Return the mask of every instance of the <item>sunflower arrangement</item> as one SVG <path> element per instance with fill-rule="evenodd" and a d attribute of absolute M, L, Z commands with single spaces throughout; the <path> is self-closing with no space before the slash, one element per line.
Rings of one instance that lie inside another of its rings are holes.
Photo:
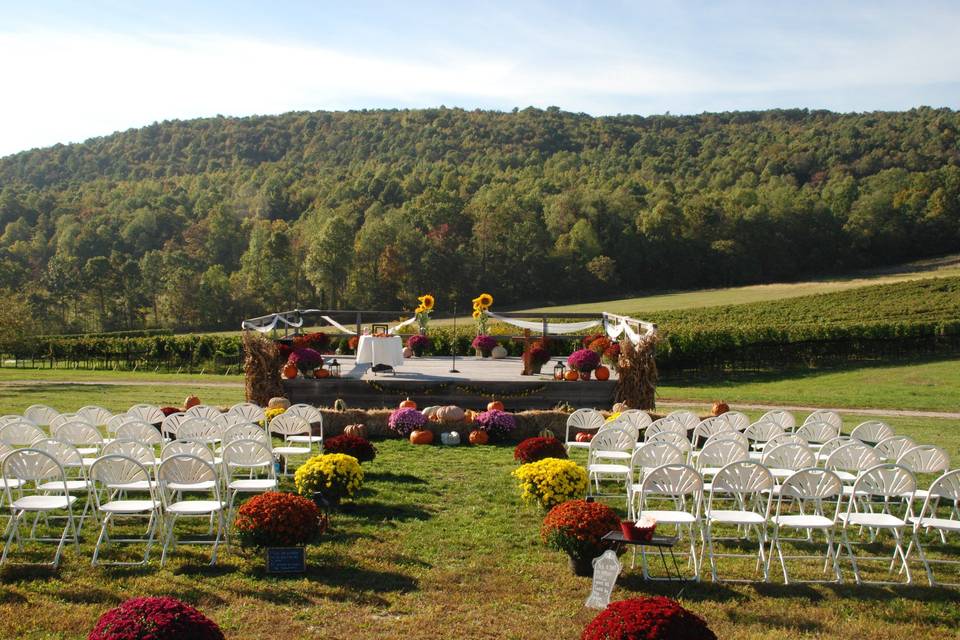
<path fill-rule="evenodd" d="M 418 307 L 415 309 L 415 313 L 421 334 L 425 334 L 427 329 L 430 318 L 430 314 L 434 308 L 435 304 L 435 298 L 430 294 L 426 294 L 417 298 L 419 303 Z"/>
<path fill-rule="evenodd" d="M 483 293 L 479 296 L 472 300 L 473 304 L 473 312 L 472 316 L 477 323 L 477 335 L 486 335 L 487 331 L 487 316 L 486 312 L 493 303 L 493 298 L 491 294 L 487 293 Z"/>

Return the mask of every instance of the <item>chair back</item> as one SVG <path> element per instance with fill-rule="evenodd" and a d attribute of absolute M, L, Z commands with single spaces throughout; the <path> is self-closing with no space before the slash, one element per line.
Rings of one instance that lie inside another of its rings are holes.
<path fill-rule="evenodd" d="M 0 426 L 0 442 L 13 447 L 23 447 L 29 445 L 36 440 L 46 438 L 47 434 L 42 429 L 32 422 L 27 420 L 20 420 Z"/>
<path fill-rule="evenodd" d="M 940 499 L 948 501 L 954 505 L 960 505 L 960 469 L 944 473 L 931 484 L 919 515 L 920 518 L 937 518 L 937 505 Z"/>
<path fill-rule="evenodd" d="M 169 439 L 176 439 L 179 428 L 182 423 L 192 418 L 194 416 L 188 416 L 182 412 L 178 412 L 169 415 L 164 418 L 161 425 L 161 432 L 163 436 Z"/>
<path fill-rule="evenodd" d="M 234 441 L 241 440 L 255 440 L 262 443 L 269 448 L 272 446 L 270 436 L 263 428 L 256 424 L 250 423 L 244 423 L 231 426 L 224 432 L 222 441 L 224 446 Z"/>
<path fill-rule="evenodd" d="M 269 424 L 269 432 L 275 434 L 285 437 L 293 435 L 311 434 L 311 427 L 309 422 L 304 418 L 299 415 L 286 412 L 272 419 Z"/>
<path fill-rule="evenodd" d="M 792 431 L 796 425 L 796 420 L 792 413 L 786 410 L 781 409 L 779 410 L 771 410 L 762 415 L 758 422 L 771 422 L 778 425 L 785 432 Z"/>
<path fill-rule="evenodd" d="M 776 436 L 783 435 L 786 429 L 774 422 L 761 420 L 750 425 L 743 432 L 746 437 L 752 442 L 760 444 L 765 443 Z"/>
<path fill-rule="evenodd" d="M 121 455 L 135 460 L 144 466 L 148 469 L 155 470 L 156 464 L 156 458 L 154 450 L 142 442 L 136 440 L 122 439 L 117 439 L 105 444 L 101 452 L 101 457 L 112 455 Z"/>
<path fill-rule="evenodd" d="M 0 466 L 0 477 L 19 480 L 24 483 L 32 483 L 35 487 L 46 482 L 62 482 L 64 495 L 69 493 L 66 474 L 62 466 L 54 456 L 42 450 L 31 448 L 25 448 L 12 451 L 4 457 Z M 13 503 L 10 483 L 6 483 L 6 496 L 9 504 Z"/>
<path fill-rule="evenodd" d="M 685 432 L 692 431 L 700 422 L 699 416 L 694 412 L 687 410 L 676 410 L 667 415 L 667 417 L 672 418 L 682 424 L 684 427 Z"/>
<path fill-rule="evenodd" d="M 716 434 L 726 432 L 736 432 L 735 428 L 731 425 L 729 421 L 721 415 L 719 416 L 708 418 L 699 423 L 695 428 L 691 439 L 693 443 L 697 443 L 701 439 L 707 439 Z"/>
<path fill-rule="evenodd" d="M 816 457 L 810 448 L 805 444 L 782 444 L 770 450 L 765 450 L 762 457 L 762 463 L 769 468 L 796 470 L 816 466 Z"/>
<path fill-rule="evenodd" d="M 632 452 L 636 444 L 636 440 L 630 432 L 625 429 L 617 427 L 606 428 L 599 430 L 590 441 L 589 446 L 590 457 L 593 458 L 597 452 L 611 452 L 615 451 L 626 452 Z"/>
<path fill-rule="evenodd" d="M 577 432 L 582 431 L 596 431 L 605 425 L 605 420 L 601 413 L 593 409 L 584 408 L 576 410 L 567 417 L 566 424 L 566 443 L 571 441 L 570 435 L 572 430 Z"/>
<path fill-rule="evenodd" d="M 691 466 L 680 463 L 667 463 L 650 470 L 645 474 L 641 486 L 641 493 L 644 497 L 648 494 L 666 496 L 679 496 L 700 494 L 703 489 L 703 480 L 699 473 Z"/>
<path fill-rule="evenodd" d="M 652 423 L 652 419 L 648 413 L 642 410 L 636 409 L 628 409 L 621 412 L 620 417 L 622 419 L 627 420 L 632 424 L 640 431 L 641 431 L 647 427 Z"/>
<path fill-rule="evenodd" d="M 99 430 L 88 422 L 77 420 L 71 420 L 56 427 L 51 427 L 53 437 L 75 446 L 101 446 L 103 443 L 103 437 Z"/>
<path fill-rule="evenodd" d="M 749 459 L 749 452 L 747 444 L 734 439 L 712 439 L 705 444 L 696 460 L 697 469 L 708 467 L 723 467 L 731 463 Z"/>
<path fill-rule="evenodd" d="M 832 520 L 835 522 L 840 511 L 843 497 L 843 484 L 839 477 L 832 471 L 815 468 L 804 468 L 797 471 L 784 480 L 780 487 L 780 494 L 777 501 L 776 516 L 785 515 L 790 512 L 791 503 L 798 505 L 800 513 L 804 513 L 806 505 L 812 503 L 814 514 L 827 516 L 824 512 L 824 504 L 828 503 L 833 505 Z"/>
<path fill-rule="evenodd" d="M 169 504 L 174 491 L 190 491 L 192 486 L 197 491 L 209 492 L 214 496 L 216 501 L 220 502 L 220 488 L 217 474 L 212 462 L 196 456 L 187 454 L 176 454 L 162 461 L 158 470 L 158 479 L 161 489 L 161 497 L 165 505 Z"/>
<path fill-rule="evenodd" d="M 942 473 L 950 469 L 950 461 L 949 456 L 945 450 L 934 445 L 919 445 L 904 452 L 896 462 L 915 473 Z"/>
<path fill-rule="evenodd" d="M 738 461 L 722 467 L 713 478 L 707 511 L 712 511 L 714 499 L 733 497 L 737 499 L 738 504 L 745 505 L 752 505 L 756 508 L 765 498 L 766 506 L 763 511 L 764 515 L 769 515 L 773 490 L 775 483 L 773 476 L 766 467 L 754 461 Z M 745 499 L 751 495 L 757 499 L 753 500 Z"/>
<path fill-rule="evenodd" d="M 199 418 L 189 418 L 179 425 L 177 433 L 177 440 L 187 442 L 198 442 L 204 444 L 210 444 L 219 441 L 222 437 L 223 430 L 220 425 L 210 420 Z"/>
<path fill-rule="evenodd" d="M 750 420 L 746 414 L 738 411 L 728 411 L 722 414 L 721 414 L 734 429 L 741 432 L 749 426 Z"/>
<path fill-rule="evenodd" d="M 894 435 L 879 441 L 874 448 L 875 448 L 879 455 L 889 461 L 896 461 L 904 453 L 908 450 L 918 445 L 912 438 L 902 435 Z"/>
<path fill-rule="evenodd" d="M 710 436 L 704 444 L 704 448 L 712 442 L 716 442 L 728 440 L 736 442 L 742 445 L 745 450 L 749 450 L 749 441 L 740 431 L 723 431 Z"/>
<path fill-rule="evenodd" d="M 658 442 L 667 442 L 673 445 L 679 449 L 686 455 L 691 451 L 692 447 L 690 442 L 684 434 L 672 431 L 662 431 L 651 435 L 644 440 L 644 444 L 650 444 Z"/>
<path fill-rule="evenodd" d="M 244 419 L 247 422 L 255 423 L 265 421 L 266 418 L 264 410 L 256 404 L 244 402 L 233 405 L 227 413 L 230 416 L 237 416 Z"/>
<path fill-rule="evenodd" d="M 148 404 L 139 404 L 131 406 L 127 411 L 126 415 L 143 421 L 149 424 L 159 424 L 163 422 L 165 416 L 159 407 Z"/>
<path fill-rule="evenodd" d="M 150 446 L 158 446 L 163 444 L 163 438 L 157 428 L 152 425 L 132 418 L 131 420 L 123 424 L 117 429 L 116 434 L 117 439 L 123 439 L 134 440 Z"/>
<path fill-rule="evenodd" d="M 838 435 L 842 428 L 842 418 L 837 412 L 830 410 L 816 410 L 809 414 L 804 421 L 804 424 L 821 422 L 824 422 L 832 426 L 836 431 Z"/>
<path fill-rule="evenodd" d="M 832 439 L 840 435 L 840 427 L 824 421 L 819 422 L 815 421 L 807 421 L 793 432 L 811 444 L 823 444 Z"/>
<path fill-rule="evenodd" d="M 56 417 L 50 422 L 49 427 L 51 433 L 55 433 L 60 427 L 69 422 L 80 422 L 88 424 L 91 426 L 95 426 L 85 417 L 77 413 L 64 413 L 66 414 L 61 414 Z"/>
<path fill-rule="evenodd" d="M 861 472 L 881 464 L 883 461 L 878 453 L 871 447 L 858 441 L 852 441 L 831 452 L 825 461 L 824 468 L 831 470 L 838 470 L 850 472 Z"/>
<path fill-rule="evenodd" d="M 204 445 L 198 442 L 188 442 L 176 440 L 165 445 L 161 451 L 161 461 L 164 461 L 172 457 L 184 455 L 200 458 L 214 465 L 215 460 L 213 453 Z"/>
<path fill-rule="evenodd" d="M 49 426 L 56 417 L 60 415 L 58 411 L 46 405 L 38 404 L 30 406 L 25 410 L 23 416 L 38 426 Z"/>
<path fill-rule="evenodd" d="M 311 405 L 300 403 L 291 405 L 286 411 L 285 414 L 289 414 L 293 416 L 298 416 L 306 420 L 309 424 L 320 423 L 322 429 L 323 416 L 319 409 Z"/>
<path fill-rule="evenodd" d="M 883 463 L 870 468 L 860 474 L 853 485 L 853 496 L 868 496 L 884 498 L 885 510 L 892 512 L 894 506 L 898 500 L 902 500 L 904 509 L 904 520 L 912 511 L 912 503 L 917 485 L 914 474 L 908 468 L 892 463 Z M 848 513 L 857 512 L 862 508 L 869 510 L 870 508 L 863 500 L 851 499 L 848 503 Z"/>
<path fill-rule="evenodd" d="M 105 425 L 108 434 L 115 434 L 121 425 L 130 422 L 139 421 L 139 419 L 126 414 L 117 414 L 108 419 Z"/>
<path fill-rule="evenodd" d="M 151 501 L 155 507 L 159 504 L 154 490 L 154 486 L 148 466 L 136 459 L 122 454 L 115 454 L 111 453 L 100 457 L 93 462 L 90 471 L 90 478 L 94 485 L 100 485 L 100 491 L 93 491 L 95 501 L 98 509 L 102 506 L 101 492 L 107 500 L 113 490 L 123 489 L 137 485 L 136 491 L 144 491 L 148 493 Z"/>
<path fill-rule="evenodd" d="M 866 421 L 856 426 L 849 436 L 868 444 L 875 445 L 885 439 L 895 435 L 894 431 L 887 423 L 880 421 Z"/>
<path fill-rule="evenodd" d="M 53 438 L 47 438 L 38 440 L 31 444 L 30 448 L 45 452 L 55 458 L 64 470 L 68 468 L 76 470 L 81 477 L 85 477 L 85 467 L 82 457 L 77 448 L 66 442 Z"/>
<path fill-rule="evenodd" d="M 840 435 L 825 442 L 819 450 L 819 456 L 824 460 L 834 451 L 838 448 L 847 444 L 855 440 L 850 436 L 846 436 Z"/>
<path fill-rule="evenodd" d="M 678 419 L 667 415 L 666 417 L 655 420 L 646 428 L 644 437 L 649 440 L 653 436 L 662 432 L 669 432 L 681 434 L 686 439 L 687 429 L 684 423 Z"/>
<path fill-rule="evenodd" d="M 273 456 L 270 450 L 262 442 L 254 440 L 235 440 L 225 445 L 222 454 L 222 462 L 224 470 L 224 476 L 229 479 L 237 469 L 265 469 L 269 478 L 273 478 L 275 473 Z"/>
<path fill-rule="evenodd" d="M 658 467 L 668 464 L 683 464 L 686 460 L 687 454 L 670 442 L 661 441 L 659 442 L 646 442 L 636 449 L 631 458 L 631 468 L 644 470 Z"/>
<path fill-rule="evenodd" d="M 616 428 L 621 429 L 630 433 L 635 443 L 639 436 L 639 429 L 629 421 L 621 418 L 617 418 L 611 421 L 605 422 L 604 426 L 599 429 L 598 433 L 611 428 Z"/>
<path fill-rule="evenodd" d="M 109 420 L 113 417 L 113 413 L 102 407 L 95 405 L 87 405 L 76 411 L 77 415 L 81 417 L 94 426 L 105 426 Z"/>
<path fill-rule="evenodd" d="M 223 414 L 218 408 L 207 405 L 198 404 L 186 410 L 185 413 L 188 417 L 200 418 L 215 422 L 220 420 Z"/>

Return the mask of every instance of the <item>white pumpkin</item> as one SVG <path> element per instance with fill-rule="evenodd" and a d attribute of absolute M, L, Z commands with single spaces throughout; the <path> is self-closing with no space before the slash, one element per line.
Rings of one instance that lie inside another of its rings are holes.
<path fill-rule="evenodd" d="M 455 405 L 442 406 L 436 411 L 436 418 L 442 422 L 462 422 L 465 417 L 465 413 L 463 409 Z"/>
<path fill-rule="evenodd" d="M 428 419 L 434 419 L 434 417 L 441 407 L 439 406 L 429 406 L 425 408 L 420 412 Z"/>
<path fill-rule="evenodd" d="M 460 437 L 459 432 L 453 431 L 451 432 L 445 432 L 441 433 L 441 443 L 448 446 L 459 445 L 460 443 Z"/>
<path fill-rule="evenodd" d="M 498 345 L 491 350 L 491 354 L 492 358 L 497 359 L 502 359 L 507 357 L 508 353 L 506 349 L 502 345 Z"/>
<path fill-rule="evenodd" d="M 272 397 L 268 402 L 268 408 L 281 408 L 288 409 L 291 405 L 290 401 L 284 397 Z"/>
<path fill-rule="evenodd" d="M 414 354 L 413 350 L 409 347 L 404 347 L 402 353 L 403 357 L 406 358 L 411 358 Z"/>

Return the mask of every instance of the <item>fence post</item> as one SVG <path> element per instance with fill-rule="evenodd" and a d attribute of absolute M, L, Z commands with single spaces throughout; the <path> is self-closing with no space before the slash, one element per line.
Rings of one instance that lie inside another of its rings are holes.
<path fill-rule="evenodd" d="M 362 315 L 360 311 L 357 311 L 356 316 L 356 335 L 359 337 L 361 334 L 362 320 Z"/>

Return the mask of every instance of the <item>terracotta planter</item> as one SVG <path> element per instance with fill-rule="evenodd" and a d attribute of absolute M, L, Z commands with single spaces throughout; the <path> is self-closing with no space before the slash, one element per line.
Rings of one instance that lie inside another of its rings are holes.
<path fill-rule="evenodd" d="M 591 374 L 592 372 L 588 370 L 589 371 L 581 371 L 579 375 L 580 375 L 580 380 L 585 381 L 589 381 L 591 378 Z"/>
<path fill-rule="evenodd" d="M 574 575 L 584 577 L 593 577 L 593 571 L 592 558 L 583 558 L 574 556 L 568 556 L 570 569 Z"/>
<path fill-rule="evenodd" d="M 483 358 L 490 358 L 491 356 L 491 350 L 486 350 L 476 349 L 475 352 L 476 352 L 476 356 L 478 359 Z"/>

